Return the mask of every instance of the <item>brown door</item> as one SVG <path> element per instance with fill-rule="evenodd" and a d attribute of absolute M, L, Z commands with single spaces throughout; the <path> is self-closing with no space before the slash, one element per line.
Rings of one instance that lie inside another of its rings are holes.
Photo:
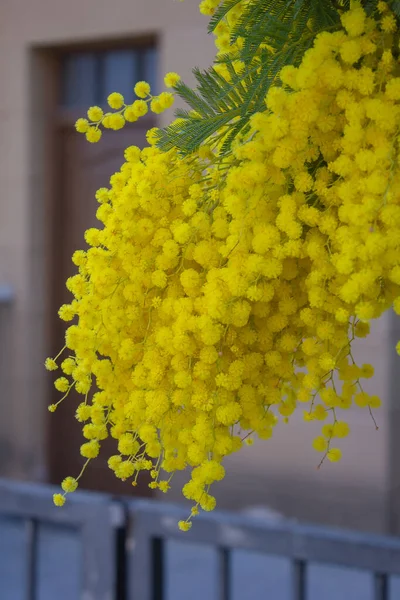
<path fill-rule="evenodd" d="M 117 132 L 105 131 L 100 142 L 96 144 L 87 143 L 85 136 L 74 132 L 73 121 L 64 118 L 64 123 L 58 126 L 57 155 L 57 194 L 54 199 L 53 250 L 52 286 L 53 290 L 51 325 L 54 355 L 63 346 L 66 323 L 58 319 L 57 310 L 64 303 L 70 302 L 72 297 L 65 287 L 66 279 L 77 271 L 71 260 L 74 250 L 87 248 L 84 238 L 84 233 L 87 228 L 103 225 L 96 220 L 95 214 L 98 204 L 95 198 L 96 189 L 109 186 L 110 176 L 119 169 L 124 161 L 123 153 L 125 148 L 133 144 L 143 147 L 146 143 L 145 134 L 147 129 L 155 125 L 151 118 L 146 118 Z M 76 476 L 81 470 L 84 460 L 80 455 L 79 447 L 85 440 L 82 435 L 82 425 L 75 420 L 74 415 L 77 405 L 83 400 L 83 396 L 72 392 L 68 397 L 49 418 L 49 469 L 51 483 L 58 483 L 67 475 Z M 81 481 L 80 487 L 117 494 L 140 495 L 151 495 L 146 476 L 142 474 L 140 485 L 135 488 L 128 482 L 122 482 L 116 478 L 107 465 L 107 460 L 110 455 L 117 453 L 116 439 L 110 438 L 102 442 L 101 455 L 95 460 L 91 461 Z M 52 403 L 60 394 L 54 390 Z"/>

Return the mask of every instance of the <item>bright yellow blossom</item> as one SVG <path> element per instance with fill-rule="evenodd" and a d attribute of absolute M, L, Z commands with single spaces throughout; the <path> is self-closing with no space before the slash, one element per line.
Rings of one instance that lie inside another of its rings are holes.
<path fill-rule="evenodd" d="M 164 153 L 156 147 L 157 129 L 148 132 L 148 148 L 128 147 L 122 167 L 97 194 L 99 226 L 86 232 L 87 251 L 73 255 L 79 273 L 67 281 L 74 300 L 60 309 L 60 318 L 74 322 L 66 332 L 66 345 L 71 354 L 56 387 L 65 392 L 72 386 L 86 398 L 75 412 L 87 440 L 81 447 L 81 454 L 89 460 L 98 455 L 102 438 L 113 436 L 119 452 L 107 462 L 117 477 L 135 483 L 142 470 L 151 471 L 151 486 L 166 493 L 172 473 L 189 468 L 191 476 L 182 493 L 195 504 L 192 513 L 215 508 L 215 498 L 208 493 L 211 484 L 224 478 L 223 459 L 256 438 L 269 439 L 277 423 L 288 420 L 300 403 L 306 421 L 323 421 L 322 434 L 314 439 L 313 448 L 333 463 L 341 459 L 341 449 L 331 447 L 332 440 L 346 437 L 351 431 L 341 412 L 355 406 L 370 411 L 380 406 L 380 399 L 363 391 L 361 379 L 373 376 L 371 365 L 357 366 L 352 351 L 353 339 L 369 335 L 369 322 L 393 306 L 400 313 L 400 139 L 400 82 L 391 68 L 390 38 L 394 19 L 384 3 L 380 3 L 381 21 L 368 19 L 359 1 L 341 16 L 343 30 L 320 34 L 298 67 L 285 66 L 279 83 L 268 91 L 263 112 L 253 116 L 248 130 L 236 139 L 231 154 L 215 164 L 222 142 L 218 139 L 183 159 L 175 148 Z M 145 114 L 148 108 L 158 114 L 173 104 L 174 95 L 168 92 L 152 97 L 148 83 L 139 81 L 134 92 L 140 99 L 125 107 L 123 96 L 112 94 L 108 103 L 118 112 L 102 116 L 102 126 L 115 129 Z M 240 17 L 241 5 L 217 26 L 218 52 L 236 54 L 241 42 L 230 43 L 230 28 Z M 76 128 L 94 139 L 97 128 L 80 119 Z M 211 15 L 218 5 L 218 0 L 203 0 L 200 11 Z M 164 78 L 168 88 L 180 81 L 174 72 Z M 178 523 L 183 531 L 190 529 L 190 520 Z M 229 72 L 221 68 L 221 76 L 229 78 Z M 91 109 L 90 119 L 100 115 Z"/>

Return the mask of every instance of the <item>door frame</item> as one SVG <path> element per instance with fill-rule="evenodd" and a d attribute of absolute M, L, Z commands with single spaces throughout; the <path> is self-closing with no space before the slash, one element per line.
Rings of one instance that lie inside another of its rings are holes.
<path fill-rule="evenodd" d="M 56 282 L 55 275 L 63 241 L 62 208 L 57 202 L 58 189 L 62 171 L 60 131 L 68 127 L 73 128 L 75 121 L 84 115 L 81 110 L 72 110 L 59 107 L 61 84 L 61 63 L 64 56 L 70 52 L 118 50 L 123 49 L 158 47 L 157 40 L 153 34 L 129 38 L 112 38 L 53 47 L 31 47 L 30 56 L 30 87 L 32 91 L 30 115 L 31 128 L 29 153 L 31 164 L 40 181 L 39 188 L 32 193 L 32 202 L 41 206 L 41 212 L 45 217 L 39 227 L 34 223 L 31 233 L 34 240 L 40 238 L 43 242 L 44 249 L 39 258 L 32 255 L 32 272 L 41 272 L 44 289 L 40 295 L 44 318 L 38 320 L 37 326 L 40 333 L 43 359 L 47 356 L 52 356 L 59 351 L 55 346 L 54 316 L 58 313 Z M 42 372 L 37 374 L 43 383 L 41 384 L 43 402 L 39 408 L 42 414 L 40 437 L 40 473 L 38 479 L 55 483 L 53 457 L 55 453 L 52 414 L 46 409 L 54 397 L 54 373 L 47 374 L 42 367 Z M 144 126 L 147 122 L 149 128 L 156 125 L 154 117 L 144 117 L 141 122 Z M 39 149 L 36 142 L 39 138 L 42 142 Z M 153 495 L 153 491 L 149 489 L 149 494 Z"/>

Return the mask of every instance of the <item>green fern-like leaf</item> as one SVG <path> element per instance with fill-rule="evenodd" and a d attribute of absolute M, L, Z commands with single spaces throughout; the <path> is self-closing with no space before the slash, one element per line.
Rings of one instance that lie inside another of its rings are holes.
<path fill-rule="evenodd" d="M 229 82 L 212 67 L 206 71 L 194 70 L 196 88 L 192 89 L 180 82 L 176 87 L 176 92 L 188 105 L 193 112 L 178 113 L 180 122 L 160 131 L 158 135 L 158 146 L 164 150 L 176 147 L 181 154 L 186 155 L 191 153 L 223 127 L 225 132 L 222 153 L 228 153 L 235 137 L 247 128 L 251 115 L 265 109 L 265 97 L 272 84 L 277 83 L 280 70 L 287 64 L 299 65 L 307 48 L 312 47 L 317 33 L 326 30 L 332 31 L 340 27 L 340 14 L 350 8 L 350 0 L 249 0 L 232 32 L 232 42 L 241 39 L 241 51 L 220 56 L 217 62 L 225 65 L 230 75 Z M 218 25 L 241 0 L 226 0 L 221 3 L 209 23 L 209 31 L 213 32 Z M 376 10 L 377 0 L 364 0 L 363 5 L 369 15 Z M 388 4 L 395 14 L 400 17 L 400 0 L 389 0 Z M 233 66 L 239 60 L 245 67 L 238 73 Z"/>
<path fill-rule="evenodd" d="M 398 19 L 399 17 L 400 19 L 400 0 L 393 0 L 388 2 L 391 9 Z"/>
<path fill-rule="evenodd" d="M 221 3 L 212 17 L 211 17 L 208 28 L 209 33 L 212 33 L 215 29 L 219 22 L 223 20 L 231 9 L 238 5 L 242 0 L 227 0 Z"/>

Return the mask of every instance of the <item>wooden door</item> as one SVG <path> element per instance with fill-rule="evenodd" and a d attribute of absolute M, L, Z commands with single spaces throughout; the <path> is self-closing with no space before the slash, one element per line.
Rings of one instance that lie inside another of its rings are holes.
<path fill-rule="evenodd" d="M 89 144 L 83 135 L 75 132 L 72 121 L 68 119 L 58 128 L 57 187 L 57 194 L 55 198 L 52 283 L 53 293 L 51 324 L 54 356 L 63 345 L 66 323 L 58 319 L 57 310 L 64 303 L 70 302 L 72 298 L 65 286 L 66 279 L 77 272 L 77 268 L 72 264 L 71 257 L 75 250 L 88 248 L 83 238 L 86 228 L 103 225 L 94 216 L 99 205 L 95 198 L 95 191 L 101 187 L 108 187 L 110 176 L 119 169 L 124 161 L 123 153 L 125 148 L 133 144 L 143 147 L 146 143 L 145 132 L 156 123 L 149 117 L 144 119 L 117 132 L 105 131 L 100 142 L 96 144 Z M 76 393 L 71 393 L 68 397 L 49 418 L 49 469 L 51 483 L 58 483 L 67 475 L 75 476 L 80 472 L 84 459 L 80 456 L 79 447 L 85 441 L 82 435 L 82 425 L 75 420 L 74 416 L 77 405 L 82 401 L 83 396 Z M 116 494 L 141 495 L 151 496 L 151 491 L 147 486 L 148 480 L 143 472 L 138 486 L 134 488 L 128 483 L 119 481 L 108 467 L 107 460 L 110 455 L 117 453 L 117 443 L 114 438 L 103 440 L 100 455 L 96 460 L 91 461 L 81 481 L 80 487 Z M 59 393 L 54 390 L 53 402 Z"/>

